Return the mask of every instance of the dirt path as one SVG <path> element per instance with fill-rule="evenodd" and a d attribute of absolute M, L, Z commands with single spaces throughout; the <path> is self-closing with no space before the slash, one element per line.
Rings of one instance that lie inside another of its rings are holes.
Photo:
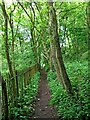
<path fill-rule="evenodd" d="M 56 112 L 53 106 L 50 106 L 48 103 L 50 99 L 50 95 L 49 88 L 47 81 L 46 82 L 47 76 L 44 70 L 41 70 L 41 76 L 39 89 L 39 93 L 35 108 L 35 113 L 33 117 L 34 118 L 57 118 Z"/>

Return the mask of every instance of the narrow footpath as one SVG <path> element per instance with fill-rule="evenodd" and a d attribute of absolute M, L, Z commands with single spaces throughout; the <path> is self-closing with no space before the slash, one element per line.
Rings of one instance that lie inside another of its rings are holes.
<path fill-rule="evenodd" d="M 47 75 L 44 70 L 41 70 L 41 75 L 39 89 L 38 100 L 37 98 L 35 109 L 35 113 L 33 117 L 34 118 L 58 118 L 55 110 L 54 107 L 49 105 L 50 96 L 50 92 L 48 84 L 46 78 L 47 80 Z"/>

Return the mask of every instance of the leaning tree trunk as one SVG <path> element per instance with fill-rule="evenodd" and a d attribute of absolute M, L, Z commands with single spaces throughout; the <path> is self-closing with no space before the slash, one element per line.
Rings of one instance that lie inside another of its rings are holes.
<path fill-rule="evenodd" d="M 49 25 L 50 35 L 51 45 L 52 59 L 57 73 L 57 77 L 58 77 L 60 81 L 61 79 L 61 82 L 64 88 L 66 89 L 67 93 L 72 94 L 73 94 L 71 83 L 67 74 L 64 64 L 61 51 L 59 38 L 58 29 L 57 20 L 56 16 L 56 12 L 53 6 L 53 2 L 49 2 Z"/>

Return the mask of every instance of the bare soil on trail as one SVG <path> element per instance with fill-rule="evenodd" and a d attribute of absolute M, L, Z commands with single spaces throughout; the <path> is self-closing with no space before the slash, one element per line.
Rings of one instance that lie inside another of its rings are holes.
<path fill-rule="evenodd" d="M 58 118 L 54 107 L 49 105 L 49 101 L 51 97 L 49 88 L 46 78 L 47 80 L 47 75 L 45 71 L 42 69 L 41 72 L 41 76 L 40 80 L 39 89 L 38 97 L 36 102 L 35 111 L 33 117 L 34 118 L 56 118 L 57 119 Z"/>

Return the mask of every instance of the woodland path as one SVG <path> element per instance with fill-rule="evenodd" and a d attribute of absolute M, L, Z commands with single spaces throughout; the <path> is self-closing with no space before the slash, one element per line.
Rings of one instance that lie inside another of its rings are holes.
<path fill-rule="evenodd" d="M 33 116 L 33 118 L 53 118 L 57 119 L 58 118 L 55 110 L 54 107 L 49 105 L 50 96 L 50 92 L 48 84 L 46 78 L 47 80 L 47 75 L 43 69 L 41 71 L 41 75 L 39 87 L 39 91 L 37 101 L 36 100 L 35 112 Z"/>

